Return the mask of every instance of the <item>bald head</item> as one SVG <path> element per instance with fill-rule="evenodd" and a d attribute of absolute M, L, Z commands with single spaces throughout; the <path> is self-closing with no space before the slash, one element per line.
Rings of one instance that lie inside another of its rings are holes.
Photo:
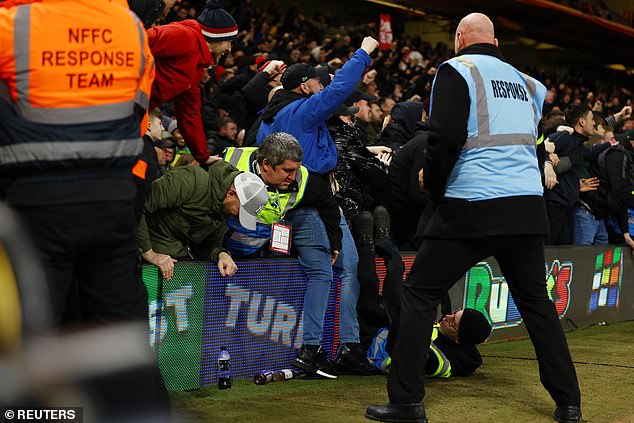
<path fill-rule="evenodd" d="M 492 21 L 485 15 L 480 13 L 473 13 L 464 17 L 460 22 L 457 28 L 455 36 L 455 53 L 472 44 L 483 43 L 493 44 L 497 46 L 498 42 L 494 35 L 494 29 Z"/>

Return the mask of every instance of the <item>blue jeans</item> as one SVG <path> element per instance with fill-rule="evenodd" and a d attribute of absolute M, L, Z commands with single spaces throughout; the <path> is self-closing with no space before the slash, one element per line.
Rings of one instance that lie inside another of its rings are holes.
<path fill-rule="evenodd" d="M 576 207 L 575 212 L 575 217 L 573 237 L 573 244 L 578 245 L 604 245 L 608 244 L 608 234 L 606 228 L 604 219 L 596 219 L 595 216 L 583 207 Z"/>
<path fill-rule="evenodd" d="M 333 267 L 331 267 L 331 250 L 325 227 L 316 209 L 312 208 L 301 208 L 288 214 L 285 219 L 292 223 L 292 242 L 298 253 L 298 260 L 308 280 L 308 285 L 305 293 L 303 313 L 303 345 L 321 345 L 323 326 L 330 288 L 333 278 L 333 268 L 340 275 L 341 281 L 340 308 L 340 339 L 342 343 L 359 342 L 359 327 L 357 319 L 356 308 L 359 292 L 359 283 L 357 277 L 358 254 L 350 232 L 342 213 L 340 211 L 340 226 L 343 233 L 342 244 L 342 249 Z"/>

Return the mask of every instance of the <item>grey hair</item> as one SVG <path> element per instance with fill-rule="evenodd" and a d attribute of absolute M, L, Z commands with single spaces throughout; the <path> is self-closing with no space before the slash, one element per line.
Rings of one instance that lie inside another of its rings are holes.
<path fill-rule="evenodd" d="M 303 151 L 298 141 L 293 135 L 282 132 L 275 132 L 266 137 L 259 146 L 256 155 L 256 159 L 259 164 L 266 158 L 271 166 L 275 167 L 281 164 L 286 160 L 289 160 L 295 162 L 301 162 L 303 158 Z"/>

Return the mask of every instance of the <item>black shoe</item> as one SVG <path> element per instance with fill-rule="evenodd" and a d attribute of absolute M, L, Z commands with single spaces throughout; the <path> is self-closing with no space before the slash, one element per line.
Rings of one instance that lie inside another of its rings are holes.
<path fill-rule="evenodd" d="M 554 412 L 554 420 L 561 423 L 576 423 L 582 421 L 581 416 L 581 411 L 580 407 L 576 406 L 557 406 Z"/>
<path fill-rule="evenodd" d="M 333 379 L 337 379 L 337 371 L 336 373 L 328 361 L 324 352 L 320 346 L 317 351 L 313 351 L 306 348 L 303 344 L 292 364 L 292 365 L 301 369 L 311 374 L 316 374 L 323 377 Z"/>
<path fill-rule="evenodd" d="M 334 363 L 339 369 L 359 375 L 372 375 L 377 374 L 376 369 L 369 362 L 366 355 L 358 343 L 349 343 L 341 345 Z"/>
<path fill-rule="evenodd" d="M 389 214 L 387 210 L 384 206 L 377 206 L 374 210 L 373 214 L 374 224 L 374 236 L 375 242 L 381 239 L 385 238 L 390 239 L 390 218 Z"/>
<path fill-rule="evenodd" d="M 373 216 L 369 211 L 364 211 L 352 219 L 352 232 L 356 245 L 360 247 L 362 246 L 371 250 L 374 251 L 374 238 L 373 234 L 374 230 L 374 223 Z"/>
<path fill-rule="evenodd" d="M 369 406 L 366 411 L 365 417 L 369 419 L 384 422 L 393 422 L 397 423 L 401 422 L 416 423 L 428 423 L 424 407 L 421 403 L 409 404 L 393 404 L 389 403 L 385 405 L 377 405 Z"/>

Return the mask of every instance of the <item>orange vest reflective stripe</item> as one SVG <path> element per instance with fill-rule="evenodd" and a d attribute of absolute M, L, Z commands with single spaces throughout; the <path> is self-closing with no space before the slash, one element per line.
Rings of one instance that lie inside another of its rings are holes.
<path fill-rule="evenodd" d="M 0 80 L 5 82 L 14 107 L 20 117 L 31 122 L 47 124 L 76 124 L 111 121 L 128 117 L 134 114 L 134 104 L 147 109 L 154 65 L 143 26 L 134 15 L 118 1 L 94 0 L 44 0 L 7 9 L 0 7 Z"/>
<path fill-rule="evenodd" d="M 142 136 L 146 133 L 149 128 L 150 121 L 148 112 L 146 112 L 143 117 L 140 126 L 140 135 Z"/>
<path fill-rule="evenodd" d="M 3 0 L 5 1 L 0 1 L 0 7 L 2 7 L 7 8 L 29 3 L 34 3 L 42 0 Z"/>
<path fill-rule="evenodd" d="M 149 103 L 149 93 L 154 73 L 154 62 L 143 25 L 129 9 L 125 0 L 42 0 L 24 4 L 24 0 L 12 0 L 13 7 L 0 7 L 0 128 L 10 135 L 0 140 L 0 171 L 72 169 L 92 167 L 101 168 L 125 168 L 129 171 L 143 149 L 139 125 Z"/>
<path fill-rule="evenodd" d="M 147 179 L 146 178 L 146 174 L 148 166 L 147 162 L 141 159 L 139 159 L 136 164 L 132 167 L 132 174 L 137 177 L 143 180 Z"/>

